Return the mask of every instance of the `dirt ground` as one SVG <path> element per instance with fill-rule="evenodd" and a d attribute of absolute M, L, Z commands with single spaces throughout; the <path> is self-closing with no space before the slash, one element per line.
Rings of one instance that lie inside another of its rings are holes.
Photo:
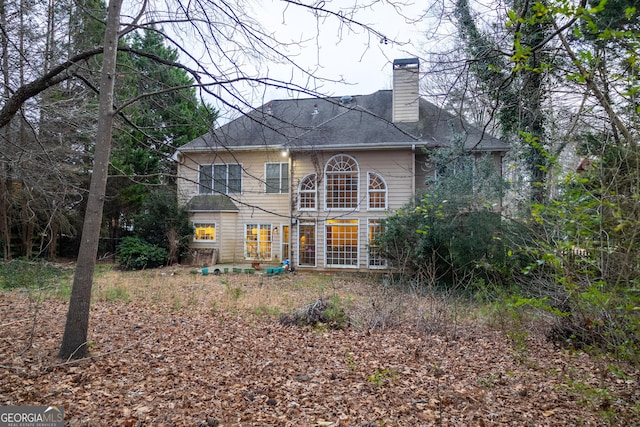
<path fill-rule="evenodd" d="M 133 273 L 104 269 L 96 275 L 90 323 L 91 357 L 77 362 L 57 359 L 67 308 L 65 292 L 43 295 L 22 290 L 0 293 L 0 405 L 63 405 L 68 426 L 586 426 L 640 426 L 640 391 L 637 371 L 575 350 L 557 348 L 529 330 L 508 334 L 475 308 L 437 298 L 387 293 L 373 277 L 241 274 L 203 275 L 186 267 Z M 354 322 L 343 331 L 322 326 L 283 326 L 279 316 L 322 298 L 337 301 Z"/>

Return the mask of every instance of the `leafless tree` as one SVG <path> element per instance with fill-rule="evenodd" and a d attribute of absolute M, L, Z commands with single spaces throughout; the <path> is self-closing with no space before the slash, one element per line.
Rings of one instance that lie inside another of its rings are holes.
<path fill-rule="evenodd" d="M 295 62 L 286 52 L 291 43 L 283 43 L 261 28 L 258 22 L 247 14 L 248 6 L 241 1 L 234 2 L 203 0 L 188 3 L 167 1 L 161 10 L 156 3 L 151 7 L 145 1 L 131 18 L 121 16 L 123 0 L 112 0 L 109 5 L 103 47 L 81 53 L 51 69 L 48 73 L 21 87 L 22 93 L 9 99 L 0 112 L 0 127 L 4 116 L 11 116 L 11 110 L 37 92 L 78 75 L 83 61 L 98 53 L 103 54 L 99 92 L 100 96 L 93 166 L 80 250 L 64 335 L 59 355 L 64 358 L 86 356 L 90 298 L 101 225 L 112 131 L 114 118 L 136 99 L 120 100 L 114 98 L 115 64 L 119 38 L 131 31 L 144 28 L 159 32 L 166 26 L 165 37 L 181 50 L 187 65 L 171 64 L 187 70 L 205 93 L 228 108 L 241 112 L 252 105 L 250 93 L 266 86 L 281 88 L 318 96 L 316 91 L 291 79 L 274 78 L 262 72 L 260 63 L 275 62 L 286 64 L 306 78 L 307 82 L 320 78 Z M 382 34 L 353 19 L 353 15 L 338 14 L 315 6 L 311 10 L 320 20 L 320 15 L 332 17 L 347 25 L 360 26 L 377 38 Z M 203 49 L 195 54 L 191 46 L 195 43 Z M 288 2 L 293 5 L 304 6 L 300 3 Z"/>

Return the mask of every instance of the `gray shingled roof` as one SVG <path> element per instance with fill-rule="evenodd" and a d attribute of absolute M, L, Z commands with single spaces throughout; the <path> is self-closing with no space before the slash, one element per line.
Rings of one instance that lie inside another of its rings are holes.
<path fill-rule="evenodd" d="M 404 147 L 413 145 L 430 147 L 445 146 L 451 142 L 453 131 L 464 136 L 466 149 L 482 151 L 506 151 L 510 149 L 506 143 L 472 126 L 423 99 L 420 100 L 419 122 L 392 124 L 392 90 L 381 90 L 372 94 L 350 97 L 293 99 L 272 101 L 181 147 L 179 151 L 188 152 L 216 149 L 254 149 L 260 146 L 280 146 L 295 150 L 316 150 L 344 148 L 359 149 L 378 147 Z"/>
<path fill-rule="evenodd" d="M 210 212 L 233 211 L 239 211 L 239 209 L 227 195 L 196 195 L 186 204 L 186 211 L 191 212 Z"/>

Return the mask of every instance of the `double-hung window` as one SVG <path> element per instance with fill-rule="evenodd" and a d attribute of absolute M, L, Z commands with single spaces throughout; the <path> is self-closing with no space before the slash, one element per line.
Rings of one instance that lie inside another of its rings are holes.
<path fill-rule="evenodd" d="M 207 165 L 200 165 L 199 170 L 199 194 L 230 194 L 242 192 L 242 167 L 237 164 L 211 164 Z"/>
<path fill-rule="evenodd" d="M 265 168 L 266 184 L 265 193 L 272 193 L 281 194 L 288 193 L 289 189 L 289 182 L 288 163 L 265 163 Z"/>

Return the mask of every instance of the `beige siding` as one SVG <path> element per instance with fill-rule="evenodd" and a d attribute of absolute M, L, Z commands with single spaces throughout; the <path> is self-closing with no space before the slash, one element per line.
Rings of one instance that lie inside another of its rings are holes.
<path fill-rule="evenodd" d="M 359 262 L 358 269 L 367 271 L 368 220 L 383 218 L 411 201 L 415 192 L 425 188 L 425 178 L 432 175 L 434 171 L 425 167 L 425 155 L 407 148 L 395 150 L 342 151 L 356 160 L 359 170 L 359 209 L 351 211 L 325 210 L 324 203 L 324 169 L 327 161 L 337 153 L 308 153 L 300 154 L 293 152 L 290 165 L 290 194 L 265 194 L 265 162 L 277 163 L 287 161 L 276 151 L 236 152 L 233 157 L 228 154 L 205 154 L 184 156 L 181 162 L 178 184 L 180 203 L 185 204 L 198 193 L 198 164 L 223 163 L 240 163 L 243 168 L 242 195 L 230 195 L 239 212 L 199 212 L 192 215 L 192 221 L 215 221 L 217 237 L 215 242 L 194 242 L 193 247 L 217 248 L 220 263 L 246 263 L 245 244 L 245 224 L 268 224 L 272 226 L 272 264 L 281 263 L 280 240 L 283 225 L 291 224 L 290 231 L 291 241 L 290 248 L 291 260 L 298 269 L 298 254 L 299 246 L 298 225 L 304 222 L 316 222 L 316 269 L 325 270 L 325 220 L 334 218 L 357 219 L 359 224 L 359 240 L 358 244 Z M 317 209 L 313 211 L 297 211 L 299 182 L 311 172 L 318 175 Z M 368 172 L 378 173 L 384 180 L 387 187 L 388 210 L 368 210 Z M 273 233 L 274 227 L 278 227 L 279 233 Z"/>
<path fill-rule="evenodd" d="M 416 191 L 419 193 L 427 190 L 427 186 L 424 182 L 428 179 L 433 179 L 435 176 L 435 170 L 432 165 L 428 165 L 426 156 L 423 152 L 416 156 L 415 166 L 416 174 Z M 496 169 L 501 176 L 502 174 L 501 166 L 502 164 L 502 157 L 500 153 L 491 154 L 495 165 Z M 476 154 L 476 159 L 480 158 L 483 154 Z"/>
<path fill-rule="evenodd" d="M 265 194 L 265 163 L 287 163 L 289 161 L 278 152 L 261 150 L 256 152 L 237 152 L 233 156 L 228 153 L 219 154 L 213 153 L 183 155 L 178 180 L 178 200 L 183 206 L 194 196 L 198 194 L 198 164 L 239 163 L 243 167 L 242 183 L 242 193 L 228 195 L 239 209 L 238 212 L 200 212 L 192 214 L 191 221 L 216 221 L 217 242 L 194 242 L 192 247 L 214 247 L 219 250 L 219 263 L 239 263 L 245 261 L 245 249 L 244 240 L 246 224 L 269 224 L 280 229 L 282 223 L 288 223 L 289 211 L 289 194 Z M 272 259 L 264 261 L 281 262 L 279 236 L 272 236 Z"/>
<path fill-rule="evenodd" d="M 214 222 L 216 227 L 216 240 L 212 242 L 193 241 L 191 247 L 196 250 L 202 248 L 215 248 L 218 252 L 218 262 L 240 262 L 236 253 L 242 252 L 242 247 L 237 250 L 237 246 L 239 242 L 235 233 L 237 226 L 237 221 L 238 215 L 235 213 L 222 213 L 195 213 L 190 217 L 191 223 L 204 222 Z"/>
<path fill-rule="evenodd" d="M 334 218 L 357 219 L 359 224 L 359 242 L 358 246 L 359 258 L 358 269 L 367 269 L 368 219 L 373 218 L 382 218 L 410 201 L 415 191 L 414 175 L 415 171 L 414 159 L 412 150 L 407 150 L 346 151 L 342 153 L 352 156 L 357 162 L 359 169 L 359 195 L 360 205 L 358 210 L 347 212 L 340 210 L 325 210 L 324 177 L 324 168 L 327 161 L 337 153 L 315 153 L 313 159 L 308 155 L 293 157 L 292 165 L 293 173 L 293 189 L 297 195 L 300 180 L 310 173 L 316 173 L 320 178 L 318 188 L 318 209 L 314 211 L 297 211 L 297 197 L 294 199 L 296 203 L 294 215 L 299 222 L 310 221 L 316 221 L 317 233 L 316 238 L 317 260 L 317 268 L 325 268 L 325 220 Z M 368 172 L 375 172 L 383 178 L 387 186 L 388 210 L 368 210 Z M 297 261 L 297 253 L 299 249 L 296 224 L 293 231 L 292 251 L 293 259 Z"/>
<path fill-rule="evenodd" d="M 401 122 L 417 122 L 419 118 L 419 107 L 418 68 L 404 68 L 394 70 L 393 77 L 393 98 L 392 119 L 394 123 Z"/>
<path fill-rule="evenodd" d="M 200 157 L 204 160 L 210 156 L 201 156 L 190 154 L 184 154 L 180 153 L 179 160 L 177 187 L 178 205 L 183 206 L 194 196 L 198 194 L 198 161 Z"/>

